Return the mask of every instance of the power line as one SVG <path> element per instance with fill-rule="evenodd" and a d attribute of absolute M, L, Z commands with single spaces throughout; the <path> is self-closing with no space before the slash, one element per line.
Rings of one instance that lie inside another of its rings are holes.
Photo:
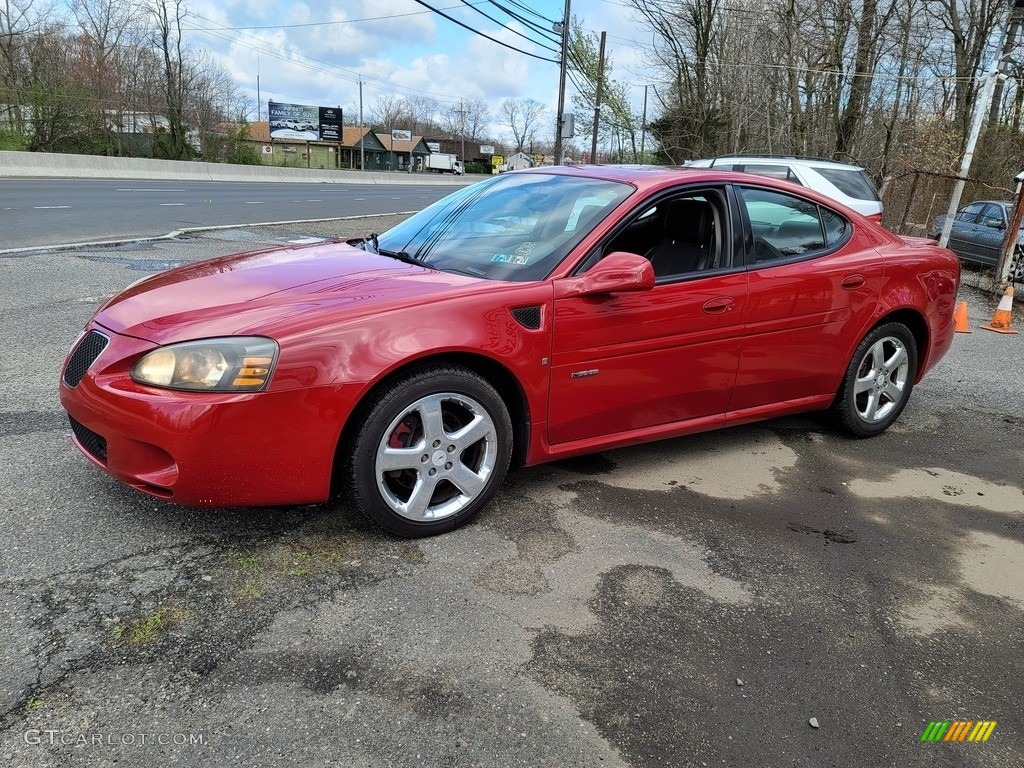
<path fill-rule="evenodd" d="M 357 19 L 347 19 L 294 24 L 255 26 L 231 27 L 221 27 L 235 31 L 274 29 L 283 29 L 326 26 L 339 25 L 381 20 L 386 20 L 405 17 L 431 14 L 429 10 L 361 18 Z M 475 0 L 475 2 L 467 2 L 463 0 L 466 5 L 484 4 L 489 0 Z M 460 8 L 459 4 L 445 7 L 441 10 L 448 10 Z"/>
<path fill-rule="evenodd" d="M 508 0 L 511 4 L 536 17 L 550 24 L 556 23 L 556 20 L 549 19 L 528 6 L 524 5 L 516 0 Z"/>
<path fill-rule="evenodd" d="M 259 47 L 209 29 L 201 30 L 190 26 L 186 28 L 192 31 L 199 31 L 255 51 L 266 53 L 275 58 L 313 71 L 332 76 L 354 83 L 360 79 L 387 86 L 385 89 L 375 84 L 376 89 L 398 93 L 404 91 L 417 95 L 428 95 L 450 104 L 458 103 L 460 97 L 449 94 L 444 94 L 398 85 L 382 79 L 364 75 L 306 55 L 292 49 L 272 43 L 259 37 L 227 28 L 210 19 L 199 14 L 193 14 L 197 17 L 216 25 L 225 31 L 234 32 L 241 36 L 254 40 L 259 43 Z M 299 59 L 304 59 L 321 64 L 330 69 L 325 69 L 305 63 Z M 289 56 L 284 56 L 266 48 L 278 48 Z"/>
<path fill-rule="evenodd" d="M 556 59 L 552 59 L 524 51 L 490 36 L 432 7 L 422 0 L 414 0 L 414 1 L 473 33 L 512 50 L 527 56 L 551 63 L 558 63 Z"/>
<path fill-rule="evenodd" d="M 493 5 L 514 19 L 535 30 L 543 35 L 552 42 L 561 43 L 560 37 L 556 37 L 553 33 L 551 29 L 547 29 L 539 25 L 532 21 L 521 16 L 515 12 L 508 9 L 494 0 L 490 0 L 490 4 Z M 550 22 L 552 25 L 556 22 Z"/>
<path fill-rule="evenodd" d="M 557 49 L 544 45 L 534 40 L 528 36 L 503 23 L 489 15 L 466 0 L 462 0 L 463 4 L 471 8 L 491 21 L 497 24 L 501 27 L 521 37 L 543 49 L 548 50 L 554 53 L 558 53 Z"/>

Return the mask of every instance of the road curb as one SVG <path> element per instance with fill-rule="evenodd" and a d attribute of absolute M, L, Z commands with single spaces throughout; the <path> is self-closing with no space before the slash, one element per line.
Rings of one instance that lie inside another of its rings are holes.
<path fill-rule="evenodd" d="M 395 212 L 309 219 L 262 222 L 239 224 L 215 225 L 178 229 L 163 235 L 96 241 L 39 246 L 0 250 L 0 257 L 27 254 L 35 252 L 63 251 L 89 247 L 120 246 L 137 243 L 171 240 L 190 234 L 212 231 L 234 229 L 244 229 L 250 227 L 280 226 L 335 221 L 345 221 L 390 216 L 412 215 L 417 211 L 400 211 Z"/>

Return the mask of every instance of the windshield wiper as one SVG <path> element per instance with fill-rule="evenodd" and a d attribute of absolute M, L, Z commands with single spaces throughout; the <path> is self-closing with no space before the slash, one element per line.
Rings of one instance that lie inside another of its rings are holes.
<path fill-rule="evenodd" d="M 427 267 L 436 271 L 436 268 L 419 260 L 405 251 L 394 251 L 380 248 L 377 233 L 372 233 L 363 239 L 362 244 L 363 249 L 369 252 L 397 259 L 406 263 Z"/>
<path fill-rule="evenodd" d="M 417 265 L 434 269 L 431 265 L 422 262 L 404 251 L 393 251 L 385 249 L 377 248 L 376 253 L 393 258 L 397 259 L 406 263 Z"/>

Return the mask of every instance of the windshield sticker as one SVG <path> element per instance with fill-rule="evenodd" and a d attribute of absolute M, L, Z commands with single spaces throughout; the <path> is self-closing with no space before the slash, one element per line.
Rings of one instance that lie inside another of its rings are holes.
<path fill-rule="evenodd" d="M 527 265 L 529 262 L 529 257 L 525 255 L 507 254 L 495 254 L 490 261 L 493 263 L 501 263 L 517 265 Z"/>
<path fill-rule="evenodd" d="M 515 251 L 515 255 L 526 257 L 530 255 L 538 243 L 528 241 L 521 244 Z"/>

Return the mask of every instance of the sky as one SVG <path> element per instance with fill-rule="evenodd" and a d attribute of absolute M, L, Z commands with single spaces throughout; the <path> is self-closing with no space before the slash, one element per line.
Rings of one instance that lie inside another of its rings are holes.
<path fill-rule="evenodd" d="M 282 0 L 187 0 L 186 39 L 193 50 L 201 50 L 221 64 L 248 96 L 253 110 L 248 119 L 256 120 L 257 78 L 259 74 L 260 118 L 266 119 L 267 101 L 342 107 L 347 121 L 356 122 L 359 106 L 359 78 L 363 80 L 364 116 L 368 119 L 377 97 L 428 95 L 447 105 L 482 97 L 495 111 L 503 99 L 533 99 L 547 106 L 553 135 L 558 87 L 558 64 L 523 55 L 466 30 L 413 0 L 343 0 L 311 4 Z M 516 32 L 538 41 L 542 35 L 520 21 L 512 20 L 499 5 L 545 28 L 564 14 L 564 0 L 424 0 L 430 6 L 502 42 L 545 58 L 558 60 L 557 42 L 547 42 L 555 53 L 527 41 Z M 634 11 L 618 0 L 572 0 L 571 12 L 590 32 L 608 31 L 607 52 L 613 63 L 613 78 L 634 84 L 632 97 L 639 113 L 644 84 L 649 78 L 642 65 L 641 41 L 648 36 L 633 22 Z M 508 131 L 493 120 L 489 135 L 503 139 Z M 572 111 L 572 83 L 567 84 L 566 111 Z M 505 28 L 486 18 L 480 11 L 512 28 Z"/>

